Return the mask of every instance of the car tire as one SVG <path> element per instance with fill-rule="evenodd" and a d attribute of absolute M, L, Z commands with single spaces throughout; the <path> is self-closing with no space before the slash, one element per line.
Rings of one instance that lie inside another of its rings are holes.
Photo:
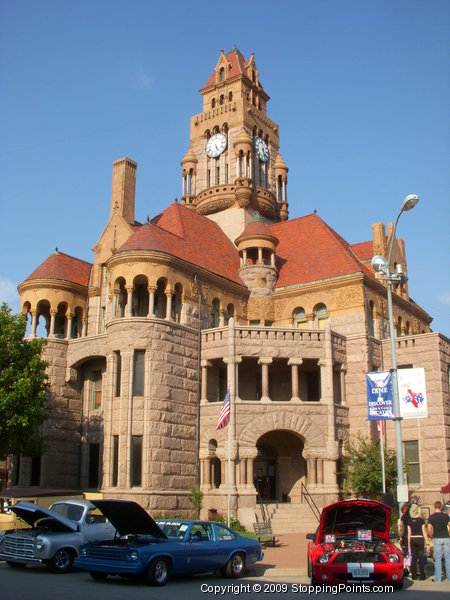
<path fill-rule="evenodd" d="M 245 559 L 244 554 L 238 553 L 232 556 L 229 560 L 225 568 L 221 570 L 222 574 L 229 578 L 238 578 L 242 576 L 245 570 Z"/>
<path fill-rule="evenodd" d="M 6 561 L 7 565 L 13 568 L 19 569 L 27 567 L 25 563 L 20 563 L 12 561 Z"/>
<path fill-rule="evenodd" d="M 89 571 L 90 576 L 95 580 L 105 580 L 107 576 L 107 573 L 99 572 Z"/>
<path fill-rule="evenodd" d="M 158 586 L 162 586 L 166 584 L 169 578 L 169 565 L 167 559 L 163 558 L 157 558 L 152 560 L 146 571 L 146 575 L 147 579 L 151 585 Z"/>
<path fill-rule="evenodd" d="M 72 568 L 74 562 L 75 554 L 73 550 L 69 548 L 62 548 L 57 550 L 53 557 L 47 561 L 46 566 L 48 570 L 54 573 L 65 573 L 69 572 Z"/>

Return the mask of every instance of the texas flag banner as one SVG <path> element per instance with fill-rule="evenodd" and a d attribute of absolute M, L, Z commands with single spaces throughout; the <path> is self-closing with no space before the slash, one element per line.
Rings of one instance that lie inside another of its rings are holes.
<path fill-rule="evenodd" d="M 427 417 L 427 402 L 425 378 L 425 372 L 423 368 L 411 368 L 409 369 L 398 369 L 398 376 L 399 395 L 400 409 L 400 414 L 403 419 L 420 418 Z"/>
<path fill-rule="evenodd" d="M 368 413 L 368 420 L 391 420 L 394 418 L 393 407 L 392 376 L 390 372 L 372 372 L 366 374 L 366 382 Z"/>
<path fill-rule="evenodd" d="M 226 427 L 228 425 L 230 417 L 230 388 L 228 390 L 225 397 L 216 428 L 216 431 Z"/>

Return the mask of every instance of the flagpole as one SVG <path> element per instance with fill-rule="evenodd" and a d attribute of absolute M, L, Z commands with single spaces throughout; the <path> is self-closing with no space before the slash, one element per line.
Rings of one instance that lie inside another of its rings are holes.
<path fill-rule="evenodd" d="M 231 454 L 230 450 L 231 444 L 231 397 L 230 399 L 230 419 L 227 430 L 228 428 L 227 436 L 228 434 L 227 453 L 227 513 L 227 522 L 229 528 L 230 526 L 231 499 Z"/>

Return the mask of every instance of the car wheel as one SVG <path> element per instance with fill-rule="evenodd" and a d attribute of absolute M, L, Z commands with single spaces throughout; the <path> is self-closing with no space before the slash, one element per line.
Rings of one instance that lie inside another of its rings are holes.
<path fill-rule="evenodd" d="M 63 548 L 58 550 L 50 560 L 46 564 L 48 570 L 54 573 L 65 573 L 71 570 L 74 562 L 74 551 L 68 548 Z"/>
<path fill-rule="evenodd" d="M 245 558 L 242 554 L 238 553 L 232 556 L 229 560 L 225 568 L 225 573 L 226 577 L 231 578 L 237 578 L 243 575 L 245 568 Z"/>
<path fill-rule="evenodd" d="M 10 561 L 6 561 L 6 562 L 10 567 L 19 569 L 21 568 L 25 568 L 26 566 L 26 564 L 25 563 L 21 563 Z"/>
<path fill-rule="evenodd" d="M 95 580 L 105 580 L 107 576 L 107 573 L 89 571 L 90 576 Z"/>
<path fill-rule="evenodd" d="M 150 564 L 147 569 L 146 574 L 148 581 L 153 585 L 157 586 L 161 586 L 165 585 L 168 580 L 169 576 L 169 566 L 167 560 L 163 558 L 155 558 Z"/>

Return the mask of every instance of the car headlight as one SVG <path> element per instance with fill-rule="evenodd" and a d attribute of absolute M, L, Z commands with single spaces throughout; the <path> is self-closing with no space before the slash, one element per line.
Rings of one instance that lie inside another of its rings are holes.
<path fill-rule="evenodd" d="M 388 555 L 389 561 L 392 563 L 396 563 L 400 562 L 400 558 L 397 554 L 393 553 L 392 553 Z"/>
<path fill-rule="evenodd" d="M 80 557 L 85 558 L 87 557 L 87 549 L 84 547 L 80 549 L 79 553 Z"/>
<path fill-rule="evenodd" d="M 319 556 L 318 561 L 320 563 L 325 563 L 329 562 L 331 556 L 328 554 L 321 554 L 323 555 Z"/>
<path fill-rule="evenodd" d="M 45 547 L 45 541 L 41 538 L 37 538 L 36 541 L 36 548 L 39 552 L 40 551 Z"/>
<path fill-rule="evenodd" d="M 135 561 L 137 561 L 139 557 L 139 555 L 137 551 L 131 551 L 129 555 L 130 560 Z"/>

